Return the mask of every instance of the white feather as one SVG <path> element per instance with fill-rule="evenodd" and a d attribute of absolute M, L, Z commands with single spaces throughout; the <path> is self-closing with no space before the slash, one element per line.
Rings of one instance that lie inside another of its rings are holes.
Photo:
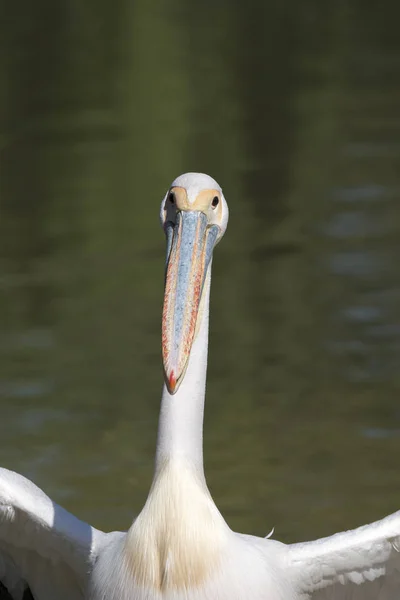
<path fill-rule="evenodd" d="M 27 479 L 13 472 L 0 468 L 0 579 L 15 599 L 20 600 L 27 583 L 36 597 L 41 600 L 77 600 L 83 598 L 89 572 L 92 566 L 97 547 L 103 534 L 78 519 L 50 500 L 40 489 Z"/>
<path fill-rule="evenodd" d="M 332 598 L 339 600 L 343 598 L 350 599 L 361 597 L 366 600 L 380 600 L 384 598 L 400 598 L 400 510 L 380 521 L 345 532 L 311 542 L 292 545 L 288 547 L 290 568 L 290 575 L 303 596 L 317 599 Z M 396 595 L 391 595 L 394 588 Z"/>

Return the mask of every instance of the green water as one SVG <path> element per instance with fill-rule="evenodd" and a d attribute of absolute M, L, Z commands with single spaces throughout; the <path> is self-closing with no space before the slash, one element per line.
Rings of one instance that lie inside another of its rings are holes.
<path fill-rule="evenodd" d="M 160 317 L 163 290 L 164 240 L 158 221 L 159 204 L 172 178 L 186 170 L 208 171 L 222 185 L 231 213 L 227 234 L 215 253 L 212 289 L 210 354 L 205 425 L 206 474 L 214 498 L 233 529 L 266 535 L 274 525 L 276 538 L 286 541 L 308 539 L 376 519 L 400 507 L 400 377 L 400 203 L 400 4 L 387 0 L 375 8 L 357 0 L 325 2 L 145 0 L 30 2 L 3 3 L 0 12 L 1 43 L 0 144 L 0 464 L 29 476 L 59 503 L 102 529 L 127 528 L 143 504 L 151 479 L 161 386 Z"/>

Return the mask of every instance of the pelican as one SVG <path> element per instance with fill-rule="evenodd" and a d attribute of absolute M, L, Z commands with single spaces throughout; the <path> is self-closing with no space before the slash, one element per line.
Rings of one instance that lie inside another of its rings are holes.
<path fill-rule="evenodd" d="M 231 530 L 213 501 L 207 486 L 203 468 L 202 433 L 207 361 L 209 302 L 213 249 L 225 233 L 228 220 L 228 207 L 220 186 L 208 175 L 188 172 L 174 180 L 162 201 L 160 215 L 167 242 L 164 301 L 162 319 L 162 354 L 164 375 L 153 481 L 144 507 L 127 532 L 104 533 L 79 520 L 59 506 L 29 480 L 4 468 L 0 472 L 0 598 L 51 600 L 300 600 L 314 599 L 357 600 L 391 600 L 400 599 L 400 511 L 372 524 L 316 541 L 287 545 L 274 540 L 237 533 Z"/>

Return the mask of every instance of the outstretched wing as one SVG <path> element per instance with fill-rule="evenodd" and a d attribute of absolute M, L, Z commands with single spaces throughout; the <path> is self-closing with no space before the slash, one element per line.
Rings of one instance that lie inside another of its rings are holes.
<path fill-rule="evenodd" d="M 76 518 L 55 503 L 28 479 L 11 471 L 0 468 L 0 581 L 14 600 L 21 600 L 29 587 L 35 600 L 82 600 L 90 571 L 99 545 L 104 534 Z M 0 584 L 0 598 L 2 588 Z"/>
<path fill-rule="evenodd" d="M 380 521 L 349 531 L 311 542 L 290 545 L 288 549 L 289 553 L 289 563 L 293 579 L 296 583 L 297 590 L 302 598 L 342 600 L 400 600 L 400 510 Z"/>

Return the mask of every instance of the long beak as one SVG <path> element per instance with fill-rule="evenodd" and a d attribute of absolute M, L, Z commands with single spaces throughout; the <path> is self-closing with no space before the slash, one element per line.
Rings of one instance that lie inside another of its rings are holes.
<path fill-rule="evenodd" d="M 195 333 L 199 307 L 204 283 L 207 271 L 212 255 L 219 229 L 216 225 L 208 226 L 207 217 L 202 211 L 179 211 L 176 216 L 175 225 L 170 222 L 166 223 L 167 245 L 167 254 L 165 288 L 162 324 L 162 351 L 165 381 L 170 394 L 174 394 L 184 378 Z"/>

